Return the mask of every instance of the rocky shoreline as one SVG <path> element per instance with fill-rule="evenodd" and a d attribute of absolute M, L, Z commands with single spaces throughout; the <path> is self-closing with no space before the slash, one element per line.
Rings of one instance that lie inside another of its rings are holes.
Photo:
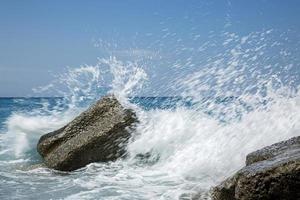
<path fill-rule="evenodd" d="M 300 136 L 284 141 L 280 142 L 256 151 L 246 156 L 246 166 L 219 185 L 212 189 L 212 199 L 217 200 L 271 200 L 275 199 L 286 200 L 295 200 L 300 199 Z"/>
<path fill-rule="evenodd" d="M 112 161 L 124 156 L 126 152 L 125 148 L 131 132 L 138 120 L 133 110 L 125 109 L 114 96 L 105 96 L 71 122 L 62 128 L 42 136 L 37 145 L 37 150 L 44 160 L 45 165 L 50 168 L 63 171 L 71 171 L 83 167 L 92 162 L 103 162 Z M 246 166 L 240 170 L 235 174 L 211 190 L 211 196 L 213 200 L 271 200 L 275 199 L 292 200 L 300 199 L 300 136 L 265 147 L 250 154 L 246 157 Z"/>

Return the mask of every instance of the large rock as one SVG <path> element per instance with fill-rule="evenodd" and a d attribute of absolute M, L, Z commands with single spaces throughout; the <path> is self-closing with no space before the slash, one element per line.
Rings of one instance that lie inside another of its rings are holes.
<path fill-rule="evenodd" d="M 130 128 L 132 128 L 136 119 L 135 113 L 129 109 L 124 109 L 115 97 L 111 96 L 106 96 L 97 102 L 87 110 L 81 114 L 68 124 L 60 129 L 42 136 L 38 142 L 37 149 L 44 159 L 46 165 L 51 168 L 64 171 L 71 171 L 82 167 L 93 162 L 104 161 L 112 161 L 122 156 L 125 152 L 124 147 L 130 135 Z"/>
<path fill-rule="evenodd" d="M 215 200 L 271 200 L 275 199 L 286 200 L 295 200 L 300 199 L 300 136 L 278 143 L 277 143 L 254 152 L 248 155 L 246 161 L 246 166 L 231 177 L 212 190 L 212 198 Z"/>

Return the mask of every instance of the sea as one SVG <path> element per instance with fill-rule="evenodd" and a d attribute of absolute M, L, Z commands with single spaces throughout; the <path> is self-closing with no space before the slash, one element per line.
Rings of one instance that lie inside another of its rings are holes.
<path fill-rule="evenodd" d="M 210 199 L 211 188 L 233 174 L 244 166 L 247 154 L 268 145 L 300 135 L 300 76 L 299 55 L 287 52 L 292 50 L 290 46 L 284 50 L 284 40 L 272 39 L 273 30 L 265 30 L 242 36 L 232 33 L 224 33 L 224 42 L 217 42 L 223 47 L 218 51 L 205 51 L 215 54 L 199 60 L 189 57 L 181 63 L 176 60 L 172 64 L 164 62 L 165 66 L 170 64 L 170 71 L 155 75 L 156 70 L 148 70 L 162 60 L 151 60 L 125 61 L 115 56 L 100 59 L 95 65 L 87 65 L 66 69 L 66 73 L 54 77 L 52 82 L 45 86 L 34 88 L 35 95 L 47 96 L 48 92 L 58 97 L 14 97 L 0 98 L 0 199 L 24 200 L 43 199 L 85 200 L 92 199 L 115 200 L 160 200 Z M 37 142 L 42 135 L 64 126 L 103 96 L 112 93 L 125 108 L 133 109 L 139 120 L 126 147 L 127 157 L 112 162 L 94 163 L 72 172 L 63 172 L 50 169 L 42 165 L 42 159 L 36 150 Z M 215 50 L 217 45 L 213 42 L 209 49 Z M 158 80 L 161 74 L 164 78 Z"/>

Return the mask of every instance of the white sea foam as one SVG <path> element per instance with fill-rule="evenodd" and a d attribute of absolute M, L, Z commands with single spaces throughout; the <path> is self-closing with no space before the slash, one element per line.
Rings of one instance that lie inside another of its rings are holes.
<path fill-rule="evenodd" d="M 65 113 L 56 114 L 52 113 L 51 115 L 44 115 L 38 114 L 33 116 L 20 113 L 16 113 L 10 116 L 6 122 L 7 126 L 7 132 L 4 137 L 5 144 L 3 145 L 8 147 L 7 151 L 13 152 L 16 158 L 23 157 L 25 152 L 35 147 L 35 143 L 39 140 L 38 139 L 41 135 L 59 128 L 63 126 L 70 121 L 74 117 L 76 112 L 67 112 Z"/>
<path fill-rule="evenodd" d="M 222 123 L 207 115 L 192 110 L 179 108 L 174 111 L 151 111 L 146 113 L 147 118 L 138 128 L 139 134 L 129 146 L 129 151 L 132 155 L 145 154 L 150 151 L 155 160 L 159 156 L 159 160 L 152 168 L 161 170 L 186 177 L 199 178 L 207 188 L 228 176 L 240 168 L 245 164 L 245 158 L 247 154 L 264 146 L 299 135 L 300 131 L 300 124 L 298 123 L 300 119 L 300 100 L 299 96 L 288 99 L 279 99 L 266 110 L 256 110 L 245 115 L 238 121 L 227 123 Z"/>
<path fill-rule="evenodd" d="M 183 107 L 179 102 L 177 108 L 144 110 L 140 107 L 129 103 L 128 97 L 139 95 L 146 82 L 156 81 L 145 72 L 145 67 L 139 62 L 123 62 L 114 57 L 102 59 L 94 66 L 83 66 L 75 69 L 69 68 L 67 72 L 45 87 L 37 89 L 41 91 L 52 89 L 60 90 L 65 99 L 64 103 L 68 105 L 65 109 L 56 108 L 48 110 L 46 104 L 42 109 L 24 113 L 14 113 L 6 120 L 7 132 L 1 139 L 1 155 L 10 154 L 12 160 L 26 159 L 26 152 L 33 150 L 39 137 L 43 134 L 61 127 L 70 121 L 90 104 L 108 92 L 115 94 L 122 104 L 135 110 L 140 121 L 127 148 L 129 155 L 127 159 L 108 164 L 94 163 L 67 176 L 61 176 L 54 173 L 45 173 L 38 170 L 27 172 L 36 179 L 31 184 L 36 186 L 43 185 L 51 186 L 56 193 L 66 186 L 65 191 L 56 198 L 77 199 L 91 199 L 100 195 L 106 199 L 168 199 L 189 198 L 192 194 L 202 191 L 204 195 L 209 188 L 233 173 L 244 165 L 246 155 L 252 151 L 274 143 L 300 134 L 300 98 L 299 89 L 295 81 L 299 74 L 292 74 L 297 66 L 292 58 L 287 63 L 285 59 L 281 60 L 279 52 L 275 60 L 269 48 L 280 47 L 267 37 L 272 31 L 252 33 L 243 37 L 230 33 L 223 34 L 224 41 L 219 44 L 226 49 L 220 49 L 205 61 L 197 62 L 191 56 L 182 62 L 177 60 L 172 64 L 178 72 L 170 83 L 163 83 L 161 87 L 168 90 L 173 90 L 192 105 Z M 216 45 L 208 42 L 200 49 L 207 52 Z M 194 68 L 198 65 L 199 67 L 183 74 L 180 73 L 184 66 Z M 28 175 L 22 174 L 21 178 L 28 179 Z M 61 84 L 65 87 L 56 87 Z"/>

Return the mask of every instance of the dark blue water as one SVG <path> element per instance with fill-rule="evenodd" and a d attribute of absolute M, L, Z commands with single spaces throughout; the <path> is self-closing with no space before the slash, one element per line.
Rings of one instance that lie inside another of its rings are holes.
<path fill-rule="evenodd" d="M 9 97 L 5 98 L 1 97 L 0 100 L 0 127 L 5 129 L 4 123 L 9 116 L 13 113 L 30 113 L 36 110 L 45 114 L 50 113 L 48 112 L 54 110 L 58 110 L 62 111 L 69 108 L 68 104 L 68 100 L 61 97 L 31 97 L 27 98 L 23 97 Z M 191 106 L 193 104 L 181 97 L 129 97 L 130 102 L 135 104 L 146 110 L 157 109 L 172 109 L 179 105 Z M 81 104 L 84 108 L 85 107 L 91 104 L 91 101 L 88 101 Z"/>
<path fill-rule="evenodd" d="M 22 97 L 12 98 L 14 97 L 9 97 L 7 98 L 0 98 L 0 126 L 1 128 L 5 128 L 4 123 L 9 116 L 13 113 L 29 113 L 37 109 L 42 112 L 46 112 L 55 108 L 59 107 L 63 110 L 63 107 L 61 103 L 62 102 L 62 98 L 52 97 L 32 97 L 28 98 Z M 47 105 L 46 107 L 44 106 Z"/>
<path fill-rule="evenodd" d="M 9 97 L 5 98 L 1 97 L 0 100 L 0 129 L 6 128 L 4 124 L 7 118 L 13 113 L 18 113 L 35 114 L 34 111 L 37 110 L 41 114 L 51 114 L 51 111 L 55 110 L 58 111 L 64 111 L 69 108 L 70 101 L 62 97 L 31 97 L 27 98 L 23 97 Z M 186 107 L 190 108 L 196 105 L 200 108 L 199 103 L 203 106 L 209 106 L 209 102 L 213 102 L 207 97 L 202 99 L 204 100 L 197 102 L 192 102 L 189 98 L 185 98 L 177 96 L 173 97 L 130 97 L 129 100 L 132 103 L 137 105 L 141 108 L 145 110 L 159 109 L 164 110 L 171 110 L 177 107 Z M 227 105 L 235 101 L 237 97 L 219 97 L 214 100 L 214 103 Z M 80 102 L 80 106 L 84 108 L 92 104 L 95 100 L 88 100 L 90 101 Z M 244 106 L 249 110 L 252 109 L 245 104 Z M 208 111 L 207 114 L 212 115 L 212 113 Z"/>

